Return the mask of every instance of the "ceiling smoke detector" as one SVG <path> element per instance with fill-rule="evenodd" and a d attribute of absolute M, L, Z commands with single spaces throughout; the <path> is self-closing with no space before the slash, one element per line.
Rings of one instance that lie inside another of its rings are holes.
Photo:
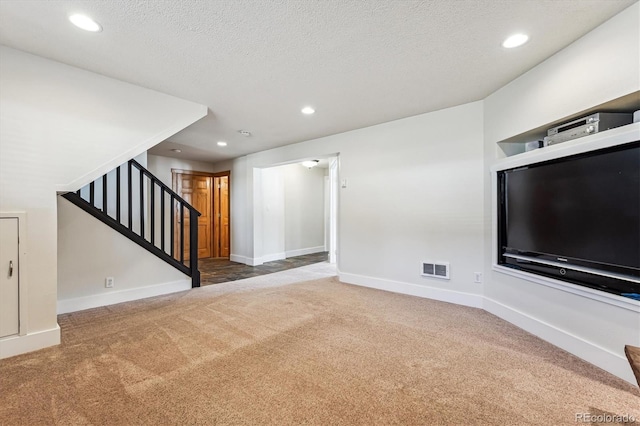
<path fill-rule="evenodd" d="M 252 135 L 251 132 L 244 130 L 238 130 L 238 134 L 239 133 L 244 136 L 246 137 L 250 137 Z"/>
<path fill-rule="evenodd" d="M 171 149 L 171 151 L 176 153 L 180 153 L 183 152 L 179 149 Z"/>

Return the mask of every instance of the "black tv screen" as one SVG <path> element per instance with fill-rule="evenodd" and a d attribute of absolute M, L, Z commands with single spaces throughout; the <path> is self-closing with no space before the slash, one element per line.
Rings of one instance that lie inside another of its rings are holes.
<path fill-rule="evenodd" d="M 499 179 L 501 187 L 500 242 L 503 253 L 515 253 L 635 277 L 640 276 L 640 141 L 620 146 L 568 157 L 501 172 Z"/>

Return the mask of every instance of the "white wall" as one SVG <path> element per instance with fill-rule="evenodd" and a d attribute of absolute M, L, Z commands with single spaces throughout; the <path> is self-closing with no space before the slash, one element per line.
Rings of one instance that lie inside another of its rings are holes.
<path fill-rule="evenodd" d="M 238 258 L 252 260 L 260 254 L 256 248 L 261 246 L 262 232 L 255 232 L 254 216 L 262 210 L 254 209 L 253 194 L 257 187 L 248 183 L 254 182 L 254 169 L 283 164 L 305 159 L 328 157 L 340 153 L 340 179 L 347 179 L 347 186 L 339 194 L 339 274 L 343 281 L 478 306 L 481 302 L 482 286 L 473 282 L 473 273 L 483 268 L 483 122 L 483 109 L 481 101 L 461 106 L 258 153 L 215 166 L 233 169 L 232 194 L 250 194 L 235 201 L 235 211 L 232 215 L 232 235 L 240 231 L 238 227 L 243 216 L 247 238 L 238 240 L 234 250 Z M 424 260 L 442 260 L 451 262 L 451 281 L 445 281 L 420 277 L 420 263 Z M 465 121 L 465 126 L 460 125 L 461 116 Z"/>
<path fill-rule="evenodd" d="M 519 134 L 639 90 L 640 84 L 640 30 L 639 25 L 640 5 L 636 3 L 523 75 L 485 99 L 485 136 L 492 149 L 496 142 Z"/>
<path fill-rule="evenodd" d="M 260 189 L 254 195 L 254 232 L 261 235 L 257 240 L 252 266 L 275 260 L 324 251 L 324 169 L 306 169 L 298 163 L 286 165 L 253 170 L 254 188 Z"/>
<path fill-rule="evenodd" d="M 298 163 L 279 165 L 267 164 L 272 167 L 259 167 L 249 172 L 247 167 L 248 157 L 247 156 L 214 164 L 210 171 L 215 172 L 231 170 L 231 260 L 250 265 L 258 265 L 268 261 L 317 252 L 324 250 L 324 177 L 326 169 L 305 169 Z M 247 210 L 249 205 L 253 205 L 253 211 Z M 251 180 L 254 185 L 246 185 Z M 153 156 L 149 155 L 150 165 Z M 267 205 L 262 203 L 266 197 Z"/>
<path fill-rule="evenodd" d="M 261 233 L 260 241 L 261 245 L 257 246 L 254 264 L 259 264 L 275 260 L 283 259 L 286 257 L 285 250 L 285 195 L 283 170 L 278 167 L 255 170 L 254 177 L 255 186 L 260 188 L 261 198 L 256 200 L 255 209 L 262 213 L 254 217 L 255 221 L 254 228 L 256 233 Z"/>
<path fill-rule="evenodd" d="M 62 197 L 58 197 L 58 313 L 69 312 L 183 290 L 191 289 L 191 278 L 166 263 L 74 205 Z M 113 288 L 105 288 L 105 277 L 112 277 L 116 280 Z"/>
<path fill-rule="evenodd" d="M 501 158 L 496 142 L 633 92 L 640 90 L 640 3 L 632 6 L 489 97 L 485 101 L 485 143 L 484 150 L 486 171 Z M 492 270 L 491 199 L 491 182 L 489 173 L 485 173 L 485 308 L 492 312 L 593 363 L 633 383 L 634 379 L 623 352 L 624 344 L 640 346 L 640 314 L 635 311 L 500 273 Z"/>
<path fill-rule="evenodd" d="M 337 154 L 340 160 L 339 180 L 347 180 L 347 187 L 339 190 L 339 222 L 338 265 L 342 281 L 476 306 L 480 306 L 631 382 L 634 378 L 622 353 L 624 344 L 640 345 L 640 317 L 637 312 L 521 279 L 494 272 L 492 268 L 491 198 L 490 169 L 503 155 L 496 142 L 640 90 L 640 4 L 635 4 L 614 18 L 492 95 L 484 101 L 254 154 L 214 166 L 232 170 L 237 179 L 231 190 L 236 194 L 246 194 L 236 200 L 236 226 L 243 220 L 243 228 L 231 232 L 243 232 L 234 249 L 237 259 L 253 260 L 262 235 L 253 229 L 254 208 L 253 169 Z M 418 265 L 421 260 L 451 261 L 451 282 L 418 277 Z M 484 271 L 484 285 L 473 284 L 473 274 Z"/>
<path fill-rule="evenodd" d="M 3 136 L 7 139 L 3 145 L 6 154 L 30 159 L 30 164 L 39 163 L 41 173 L 46 173 L 60 191 L 74 191 L 188 126 L 206 115 L 205 106 L 183 100 L 2 46 L 1 52 Z M 19 136 L 21 140 L 19 146 L 13 147 L 10 140 Z M 13 161 L 8 166 L 11 170 L 19 168 Z"/>
<path fill-rule="evenodd" d="M 213 171 L 232 170 L 232 259 L 249 263 L 263 255 L 262 209 L 255 205 L 255 193 L 264 191 L 260 169 L 301 160 L 340 154 L 340 179 L 348 182 L 339 195 L 339 268 L 342 281 L 465 304 L 485 308 L 630 381 L 634 380 L 621 353 L 624 344 L 640 345 L 640 317 L 633 311 L 492 271 L 491 259 L 491 188 L 488 170 L 500 156 L 495 142 L 640 89 L 639 30 L 640 4 L 636 4 L 494 94 L 486 100 L 267 151 L 211 166 Z M 195 111 L 181 101 L 2 47 L 0 99 L 1 109 L 0 209 L 27 211 L 29 223 L 29 330 L 41 331 L 55 327 L 55 185 L 90 181 L 120 157 L 122 141 L 138 149 L 159 134 L 164 135 L 174 116 L 194 120 Z M 451 281 L 442 281 L 419 277 L 419 262 L 423 260 L 451 261 Z M 484 270 L 485 285 L 473 284 L 473 272 Z M 165 104 L 167 115 L 157 113 Z"/>
<path fill-rule="evenodd" d="M 59 196 L 58 201 L 58 313 L 64 313 L 177 291 L 191 289 L 191 278 L 187 276 L 153 255 L 71 203 Z M 116 218 L 115 181 L 115 172 L 109 172 L 108 177 L 108 212 L 112 218 Z M 133 215 L 132 228 L 137 234 L 140 229 L 140 212 L 138 203 L 134 203 L 132 207 Z M 102 184 L 100 178 L 95 183 L 95 206 L 102 208 Z M 139 182 L 134 168 L 132 191 L 134 200 L 139 199 Z M 122 224 L 127 224 L 127 197 L 121 201 Z M 126 180 L 127 167 L 122 167 L 121 186 L 124 192 L 128 186 Z M 149 213 L 145 210 L 145 233 L 148 241 L 150 237 Z M 147 156 L 146 152 L 137 156 L 135 160 L 143 166 L 147 166 Z M 116 283 L 113 288 L 105 288 L 104 282 L 106 277 L 113 277 Z M 81 191 L 82 197 L 89 201 L 89 189 L 87 184 Z M 159 202 L 157 202 L 156 223 L 160 226 Z M 159 232 L 156 232 L 156 245 L 160 248 Z M 164 249 L 170 254 L 169 242 Z"/>
<path fill-rule="evenodd" d="M 56 189 L 76 189 L 197 120 L 206 114 L 205 107 L 2 46 L 0 55 L 0 212 L 26 212 L 27 239 L 21 242 L 28 250 L 27 265 L 22 265 L 25 278 L 21 284 L 26 287 L 27 304 L 26 334 L 18 338 L 0 340 L 0 353 L 7 354 L 23 352 L 54 344 L 59 340 L 56 312 L 57 288 L 57 212 Z"/>
<path fill-rule="evenodd" d="M 325 212 L 324 189 L 324 182 L 326 169 L 316 167 L 311 169 L 303 167 L 299 163 L 281 166 L 284 178 L 285 232 L 285 247 L 286 257 L 290 257 L 324 251 Z"/>
<path fill-rule="evenodd" d="M 147 154 L 147 169 L 166 185 L 171 188 L 172 186 L 172 169 L 207 172 L 213 173 L 215 169 L 212 163 L 202 162 L 162 156 Z"/>

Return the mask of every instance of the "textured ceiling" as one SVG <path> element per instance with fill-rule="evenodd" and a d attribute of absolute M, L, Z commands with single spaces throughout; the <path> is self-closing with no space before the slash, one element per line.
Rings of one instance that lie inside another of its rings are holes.
<path fill-rule="evenodd" d="M 417 1 L 383 0 L 358 1 L 336 0 L 319 1 L 213 0 L 135 1 L 131 0 L 55 1 L 0 1 L 0 40 L 2 44 L 209 106 L 209 115 L 152 150 L 156 154 L 216 161 L 482 99 L 635 2 L 631 0 L 448 0 Z M 66 17 L 78 11 L 90 15 L 104 27 L 103 33 L 88 33 L 71 26 Z M 532 36 L 530 42 L 519 49 L 505 50 L 500 45 L 505 37 L 520 30 Z M 299 109 L 308 103 L 318 110 L 314 116 L 303 116 Z M 242 128 L 254 134 L 247 138 L 236 132 Z M 225 149 L 215 145 L 220 139 L 229 142 Z M 171 153 L 170 148 L 182 148 L 182 154 Z"/>

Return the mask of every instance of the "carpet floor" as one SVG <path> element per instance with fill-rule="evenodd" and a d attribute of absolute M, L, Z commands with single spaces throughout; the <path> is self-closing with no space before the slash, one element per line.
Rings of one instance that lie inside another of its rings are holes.
<path fill-rule="evenodd" d="M 0 425 L 213 425 L 217 424 L 410 425 L 576 425 L 576 414 L 629 415 L 640 421 L 640 393 L 637 388 L 481 310 L 344 284 L 316 269 L 308 277 L 321 279 L 284 285 L 293 276 L 288 270 L 253 286 L 240 281 L 96 309 L 61 315 L 62 345 L 0 361 Z"/>

